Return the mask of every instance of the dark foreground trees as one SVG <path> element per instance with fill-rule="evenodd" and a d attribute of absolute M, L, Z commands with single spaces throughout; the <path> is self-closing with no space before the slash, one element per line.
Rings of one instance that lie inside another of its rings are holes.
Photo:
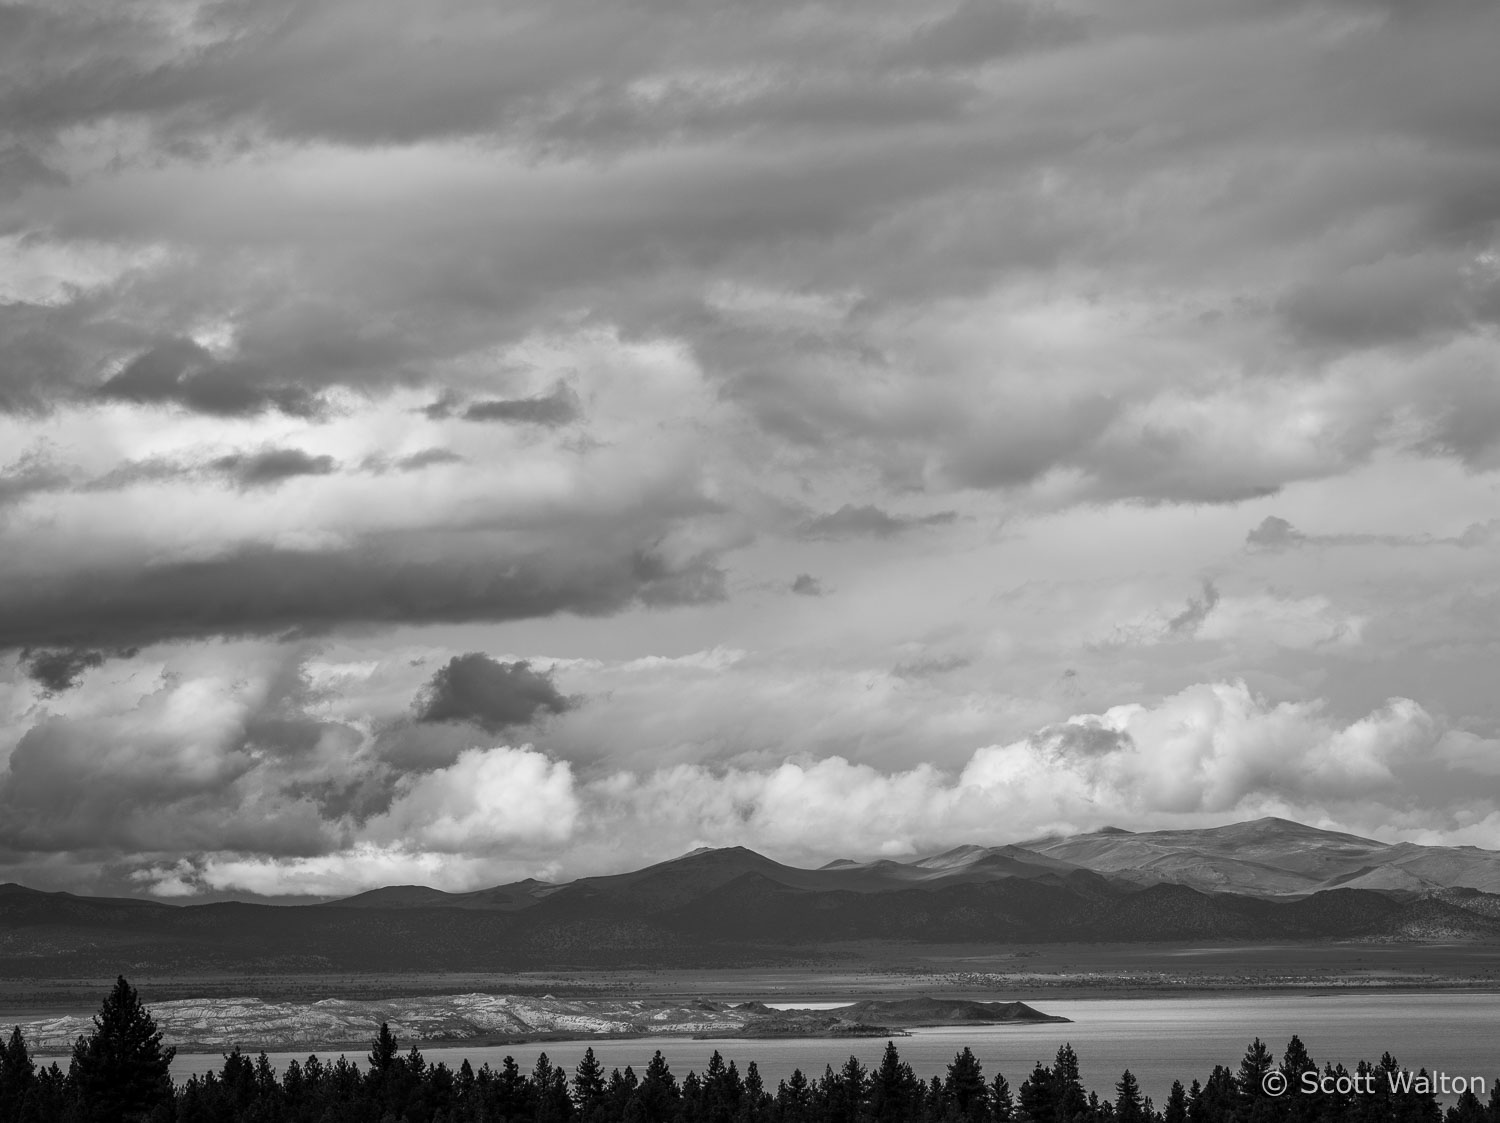
<path fill-rule="evenodd" d="M 173 1055 L 128 983 L 121 977 L 102 1006 L 91 1033 L 78 1039 L 66 1074 L 55 1064 L 36 1066 L 18 1029 L 0 1044 L 0 1123 L 509 1123 L 1089 1123 L 1500 1123 L 1500 1090 L 1492 1086 L 1486 1099 L 1467 1092 L 1444 1112 L 1431 1092 L 1421 1089 L 1388 1053 L 1376 1064 L 1319 1067 L 1295 1036 L 1280 1060 L 1257 1038 L 1234 1069 L 1217 1065 L 1204 1082 L 1174 1083 L 1160 1111 L 1127 1069 L 1104 1097 L 1084 1087 L 1076 1052 L 1065 1044 L 1048 1065 L 1038 1062 L 1015 1092 L 1001 1073 L 988 1080 L 978 1057 L 964 1047 L 942 1075 L 923 1082 L 889 1041 L 879 1066 L 867 1070 L 856 1057 L 812 1080 L 798 1071 L 768 1090 L 753 1061 L 742 1070 L 715 1051 L 705 1071 L 678 1079 L 659 1050 L 639 1076 L 630 1068 L 605 1072 L 590 1048 L 571 1074 L 541 1055 L 527 1074 L 508 1056 L 498 1068 L 429 1064 L 416 1047 L 403 1052 L 386 1024 L 375 1035 L 363 1067 L 342 1057 L 330 1064 L 313 1055 L 278 1074 L 265 1057 L 228 1053 L 220 1070 L 173 1087 L 167 1073 Z M 1300 1093 L 1308 1074 L 1330 1090 Z M 1272 1095 L 1279 1075 L 1291 1081 L 1286 1093 Z"/>
<path fill-rule="evenodd" d="M 93 1020 L 93 1031 L 76 1039 L 66 1076 L 55 1063 L 41 1070 L 34 1063 L 17 1027 L 0 1053 L 0 1120 L 4 1123 L 158 1123 L 175 1119 L 176 1096 L 169 1070 L 176 1049 L 162 1046 L 162 1036 L 132 986 L 120 976 Z"/>

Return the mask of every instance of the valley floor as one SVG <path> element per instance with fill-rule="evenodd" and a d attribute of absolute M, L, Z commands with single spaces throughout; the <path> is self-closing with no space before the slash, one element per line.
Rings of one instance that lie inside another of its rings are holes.
<path fill-rule="evenodd" d="M 307 1002 L 329 999 L 369 1000 L 477 992 L 579 998 L 622 998 L 666 1002 L 703 998 L 721 1001 L 832 1002 L 915 995 L 1045 1002 L 1049 997 L 1103 994 L 1119 997 L 1179 994 L 1414 989 L 1500 990 L 1500 944 L 1407 945 L 1360 942 L 1281 944 L 1055 944 L 999 948 L 981 945 L 914 946 L 864 944 L 820 949 L 817 958 L 777 967 L 605 970 L 571 969 L 504 974 L 427 972 L 392 974 L 233 974 L 157 977 L 120 966 L 147 1002 L 250 997 L 272 1002 Z M 72 1013 L 92 1013 L 113 979 L 0 979 L 0 1025 Z"/>

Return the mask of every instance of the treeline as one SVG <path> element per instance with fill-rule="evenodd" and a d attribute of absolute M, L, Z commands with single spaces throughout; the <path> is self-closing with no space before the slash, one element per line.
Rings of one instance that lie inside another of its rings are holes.
<path fill-rule="evenodd" d="M 68 1068 L 36 1066 L 18 1027 L 0 1049 L 0 1123 L 605 1123 L 1216 1123 L 1500 1123 L 1500 1088 L 1492 1086 L 1486 1103 L 1468 1089 L 1444 1112 L 1424 1072 L 1411 1074 L 1387 1054 L 1376 1065 L 1318 1067 L 1295 1035 L 1279 1060 L 1256 1038 L 1234 1070 L 1217 1065 L 1204 1082 L 1174 1083 L 1164 1105 L 1153 1104 L 1127 1069 L 1106 1096 L 1084 1089 L 1075 1052 L 1065 1044 L 1049 1066 L 1039 1062 L 1014 1092 L 1003 1074 L 988 1080 L 970 1048 L 961 1049 L 943 1075 L 922 1081 L 889 1041 L 879 1066 L 867 1070 L 855 1057 L 811 1080 L 799 1071 L 769 1090 L 752 1061 L 742 1072 L 715 1052 L 704 1073 L 675 1077 L 659 1050 L 639 1076 L 629 1067 L 606 1074 L 590 1048 L 571 1074 L 541 1056 L 528 1074 L 507 1056 L 499 1068 L 428 1064 L 416 1047 L 402 1053 L 388 1026 L 382 1024 L 363 1068 L 345 1059 L 293 1061 L 279 1075 L 263 1053 L 253 1060 L 236 1049 L 226 1056 L 221 1069 L 174 1086 L 168 1071 L 174 1055 L 130 985 L 121 977 L 94 1019 L 94 1030 L 76 1041 Z"/>

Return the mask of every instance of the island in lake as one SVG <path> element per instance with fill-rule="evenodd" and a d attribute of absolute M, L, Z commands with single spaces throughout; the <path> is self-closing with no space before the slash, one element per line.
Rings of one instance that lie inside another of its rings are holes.
<path fill-rule="evenodd" d="M 253 998 L 166 1001 L 152 1004 L 151 1012 L 166 1041 L 183 1051 L 324 1049 L 363 1047 L 383 1022 L 401 1039 L 412 1042 L 486 1044 L 595 1037 L 698 1036 L 750 1038 L 896 1036 L 918 1026 L 1067 1022 L 1022 1003 L 923 998 L 861 1001 L 830 1009 L 778 1009 L 759 1002 L 607 1000 L 472 993 L 371 1001 L 329 999 L 308 1003 L 275 1003 Z M 93 1027 L 89 1017 L 72 1015 L 28 1022 L 20 1028 L 33 1049 L 42 1052 L 65 1050 Z"/>

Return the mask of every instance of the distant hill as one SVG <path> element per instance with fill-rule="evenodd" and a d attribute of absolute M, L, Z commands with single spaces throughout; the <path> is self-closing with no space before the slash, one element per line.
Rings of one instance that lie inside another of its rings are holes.
<path fill-rule="evenodd" d="M 1337 887 L 1417 891 L 1464 887 L 1500 894 L 1500 853 L 1472 847 L 1440 847 L 1403 843 L 1391 844 L 1347 834 L 1323 830 L 1279 818 L 1269 817 L 1215 828 L 1135 833 L 1109 828 L 1089 834 L 1022 843 L 1025 849 L 1114 877 L 1144 884 L 1163 882 L 1210 890 L 1225 890 L 1266 895 L 1304 894 Z"/>
<path fill-rule="evenodd" d="M 423 886 L 389 886 L 335 902 L 291 906 L 225 902 L 188 905 L 38 892 L 15 884 L 0 886 L 0 976 L 108 974 L 124 965 L 137 972 L 492 971 L 562 967 L 749 965 L 801 960 L 847 942 L 1012 944 L 1081 941 L 1363 940 L 1389 942 L 1492 942 L 1500 936 L 1500 855 L 1475 848 L 1390 844 L 1272 818 L 1209 829 L 1134 833 L 1115 828 L 1009 846 L 964 846 L 912 860 L 836 861 L 816 870 L 788 866 L 744 848 L 705 849 L 634 871 L 555 884 L 529 880 L 466 893 L 448 893 Z"/>

